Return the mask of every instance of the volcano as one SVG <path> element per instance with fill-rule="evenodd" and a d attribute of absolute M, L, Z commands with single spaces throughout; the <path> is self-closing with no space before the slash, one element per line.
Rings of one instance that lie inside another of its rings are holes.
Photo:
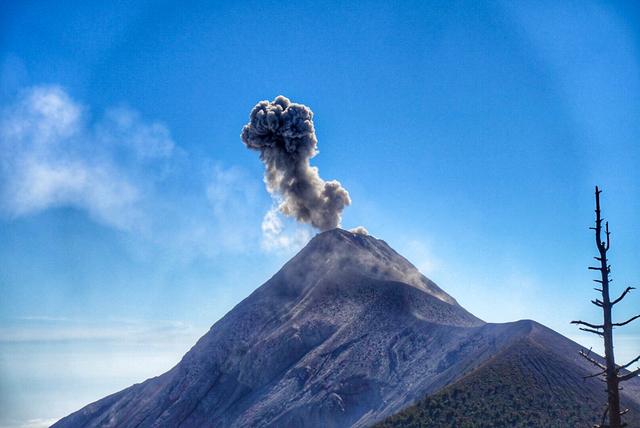
<path fill-rule="evenodd" d="M 506 324 L 487 324 L 464 309 L 455 300 L 380 239 L 335 228 L 317 235 L 275 275 L 213 325 L 175 367 L 163 374 L 99 400 L 60 420 L 54 427 L 367 427 L 383 421 L 384 426 L 406 426 L 418 414 L 433 417 L 431 426 L 536 426 L 535 421 L 573 405 L 565 417 L 574 417 L 576 424 L 596 422 L 603 406 L 603 387 L 597 378 L 582 379 L 594 370 L 577 355 L 580 345 L 529 319 Z M 489 413 L 477 413 L 476 425 L 455 424 L 456 418 L 470 416 L 463 410 L 494 400 L 513 403 L 515 416 L 503 425 L 495 425 L 483 420 Z M 632 414 L 640 415 L 640 383 L 636 380 L 625 385 L 622 402 L 632 409 Z M 565 397 L 559 403 L 551 402 L 555 396 Z M 523 424 L 533 419 L 534 425 Z"/>

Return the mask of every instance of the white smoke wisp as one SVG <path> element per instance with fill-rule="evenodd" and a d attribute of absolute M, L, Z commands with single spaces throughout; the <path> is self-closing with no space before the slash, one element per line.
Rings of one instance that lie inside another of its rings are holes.
<path fill-rule="evenodd" d="M 290 216 L 303 223 L 307 223 L 322 231 L 328 230 L 339 226 L 343 209 L 351 203 L 348 193 L 337 180 L 325 181 L 319 176 L 318 167 L 311 167 L 309 160 L 317 154 L 317 142 L 313 122 L 313 112 L 306 106 L 292 102 L 284 96 L 278 96 L 271 102 L 262 100 L 252 110 L 249 123 L 242 128 L 241 139 L 248 149 L 259 151 L 261 160 L 265 165 L 265 182 L 270 193 L 281 201 L 277 209 L 285 215 Z"/>
<path fill-rule="evenodd" d="M 357 227 L 350 229 L 349 232 L 356 234 L 365 235 L 363 236 L 368 236 L 369 234 L 368 230 L 363 226 L 357 226 Z"/>
<path fill-rule="evenodd" d="M 261 245 L 264 250 L 269 251 L 288 251 L 299 250 L 308 242 L 311 237 L 309 230 L 302 228 L 297 228 L 294 230 L 288 230 L 282 220 L 277 207 L 274 207 L 267 212 L 264 217 L 261 225 L 263 236 Z"/>

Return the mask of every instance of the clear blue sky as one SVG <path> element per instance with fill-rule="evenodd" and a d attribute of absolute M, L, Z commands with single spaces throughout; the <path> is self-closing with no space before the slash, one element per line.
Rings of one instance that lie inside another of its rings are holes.
<path fill-rule="evenodd" d="M 611 254 L 616 288 L 640 283 L 640 11 L 637 2 L 278 2 L 265 0 L 249 2 L 2 2 L 0 19 L 0 426 L 38 426 L 118 389 L 170 368 L 206 329 L 277 270 L 313 231 L 286 221 L 281 241 L 269 244 L 260 230 L 263 217 L 273 204 L 262 183 L 263 165 L 240 142 L 239 134 L 255 102 L 282 94 L 313 109 L 320 153 L 313 161 L 324 179 L 339 179 L 354 200 L 342 219 L 345 229 L 361 225 L 402 253 L 475 315 L 494 323 L 531 317 L 588 345 L 592 342 L 567 323 L 574 318 L 596 319 L 589 263 L 595 251 L 591 231 L 594 184 L 604 187 L 603 204 L 614 234 Z M 617 344 L 620 356 L 631 357 L 640 350 L 640 324 L 620 331 Z M 622 319 L 640 307 L 640 293 L 632 294 L 617 314 Z"/>

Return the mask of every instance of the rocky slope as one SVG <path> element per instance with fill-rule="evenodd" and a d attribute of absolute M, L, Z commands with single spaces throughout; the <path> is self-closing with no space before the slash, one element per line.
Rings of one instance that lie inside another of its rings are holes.
<path fill-rule="evenodd" d="M 214 325 L 183 358 L 181 362 L 168 372 L 100 400 L 59 421 L 55 427 L 326 427 L 365 427 L 384 419 L 416 401 L 464 378 L 541 326 L 526 321 L 503 324 L 486 324 L 459 306 L 456 301 L 382 241 L 371 237 L 335 229 L 318 235 L 276 274 Z M 541 341 L 550 341 L 550 346 L 569 349 L 577 345 L 554 333 Z M 571 360 L 579 368 L 581 362 Z"/>
<path fill-rule="evenodd" d="M 607 399 L 603 384 L 598 379 L 585 377 L 595 372 L 577 353 L 579 346 L 545 327 L 529 321 L 530 331 L 486 361 L 477 369 L 457 381 L 382 422 L 375 428 L 463 427 L 474 428 L 497 427 L 548 427 L 552 428 L 591 427 L 599 422 Z M 638 392 L 639 382 L 627 383 L 622 393 L 622 406 L 631 410 L 624 418 L 629 427 L 640 427 L 640 402 Z"/>

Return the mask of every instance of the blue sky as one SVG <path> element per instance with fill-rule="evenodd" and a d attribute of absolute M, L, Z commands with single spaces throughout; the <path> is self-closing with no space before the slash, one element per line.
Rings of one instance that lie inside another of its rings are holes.
<path fill-rule="evenodd" d="M 324 179 L 338 179 L 349 191 L 353 202 L 342 217 L 345 229 L 362 225 L 408 258 L 475 315 L 494 323 L 531 317 L 587 345 L 592 341 L 568 324 L 573 318 L 596 319 L 590 273 L 586 269 L 595 250 L 590 232 L 594 184 L 602 185 L 604 210 L 613 230 L 612 261 L 616 290 L 640 281 L 640 7 L 635 2 L 270 2 L 37 2 L 23 1 L 0 5 L 0 294 L 0 426 L 38 426 L 102 396 L 170 368 L 206 329 L 271 275 L 315 232 L 284 218 L 281 236 L 264 236 L 260 226 L 273 203 L 262 182 L 263 167 L 255 153 L 247 151 L 238 137 L 255 102 L 282 94 L 313 109 L 320 154 L 312 160 Z M 620 331 L 617 346 L 620 356 L 631 357 L 640 350 L 640 324 Z M 640 295 L 631 295 L 617 315 L 623 319 L 639 307 Z"/>

